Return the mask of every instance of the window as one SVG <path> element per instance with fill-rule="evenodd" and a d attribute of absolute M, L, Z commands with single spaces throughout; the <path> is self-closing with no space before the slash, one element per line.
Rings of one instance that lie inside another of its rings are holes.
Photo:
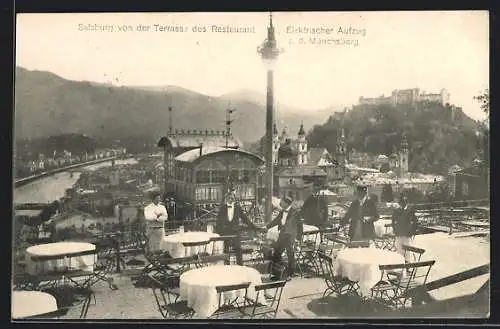
<path fill-rule="evenodd" d="M 196 176 L 196 182 L 199 183 L 210 183 L 210 172 L 206 170 L 199 170 L 201 171 L 197 171 Z"/>
<path fill-rule="evenodd" d="M 225 182 L 226 172 L 222 170 L 212 170 L 211 173 L 211 182 L 214 183 L 223 183 Z"/>
<path fill-rule="evenodd" d="M 243 170 L 242 171 L 242 179 L 243 183 L 249 183 L 250 181 L 250 171 L 245 169 Z"/>
<path fill-rule="evenodd" d="M 218 201 L 222 199 L 221 187 L 212 187 L 208 186 L 210 187 L 198 187 L 196 190 L 196 200 L 199 201 Z"/>
<path fill-rule="evenodd" d="M 209 200 L 210 190 L 210 188 L 208 187 L 200 187 L 196 189 L 196 200 L 198 201 Z"/>

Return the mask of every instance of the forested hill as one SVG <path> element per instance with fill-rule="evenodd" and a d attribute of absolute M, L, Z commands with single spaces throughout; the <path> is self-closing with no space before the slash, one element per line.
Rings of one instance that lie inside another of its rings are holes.
<path fill-rule="evenodd" d="M 416 106 L 402 105 L 395 107 L 388 105 L 359 105 L 342 115 L 337 114 L 332 116 L 322 125 L 315 126 L 308 134 L 309 146 L 314 147 L 325 147 L 334 155 L 336 146 L 338 134 L 343 121 L 348 149 L 375 155 L 382 154 L 389 155 L 398 149 L 402 134 L 406 134 L 410 152 L 409 157 L 409 170 L 417 172 L 446 173 L 449 167 L 455 164 L 466 166 L 470 164 L 482 146 L 475 134 L 479 124 L 463 113 L 460 108 L 453 110 L 451 105 L 444 106 L 440 104 L 428 103 Z"/>

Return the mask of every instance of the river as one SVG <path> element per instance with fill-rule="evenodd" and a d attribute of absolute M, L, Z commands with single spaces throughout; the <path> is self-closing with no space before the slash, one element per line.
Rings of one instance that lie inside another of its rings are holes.
<path fill-rule="evenodd" d="M 84 170 L 95 170 L 104 167 L 111 166 L 111 161 L 83 167 L 73 170 L 73 175 L 69 172 L 63 172 L 39 179 L 20 187 L 16 188 L 15 187 L 13 199 L 15 204 L 24 203 L 49 203 L 59 199 L 64 196 L 66 189 L 71 188 L 80 177 L 80 172 L 74 170 L 86 171 Z M 126 164 L 133 164 L 138 163 L 136 159 L 130 158 L 132 159 L 121 159 L 115 160 L 115 165 Z"/>

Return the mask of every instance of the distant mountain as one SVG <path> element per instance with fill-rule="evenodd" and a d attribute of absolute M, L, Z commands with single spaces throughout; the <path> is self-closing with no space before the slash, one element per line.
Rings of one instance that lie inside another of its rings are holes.
<path fill-rule="evenodd" d="M 147 135 L 157 137 L 164 135 L 168 131 L 169 117 L 168 105 L 173 107 L 172 116 L 174 129 L 205 129 L 222 130 L 225 126 L 225 113 L 229 98 L 236 111 L 233 115 L 233 131 L 244 142 L 254 142 L 264 134 L 265 122 L 265 98 L 259 102 L 255 94 L 246 98 L 227 95 L 220 97 L 209 96 L 177 86 L 146 86 L 120 87 L 108 84 L 82 81 L 69 81 L 49 72 L 31 71 L 17 67 L 16 72 L 15 99 L 15 138 L 35 138 L 68 133 L 78 133 L 107 138 L 119 138 L 138 135 Z M 303 120 L 306 130 L 325 120 L 331 113 L 331 109 L 315 111 L 283 108 L 279 109 L 280 116 L 279 120 L 284 122 L 291 133 L 296 132 Z"/>

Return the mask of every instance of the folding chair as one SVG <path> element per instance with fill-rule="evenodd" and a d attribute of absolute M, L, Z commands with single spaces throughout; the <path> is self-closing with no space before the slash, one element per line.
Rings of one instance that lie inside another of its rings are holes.
<path fill-rule="evenodd" d="M 208 255 L 207 250 L 207 245 L 208 245 L 210 241 L 201 241 L 197 242 L 186 242 L 182 243 L 185 249 L 185 255 L 192 254 L 192 256 L 196 256 L 197 260 L 198 260 L 194 265 L 198 267 L 198 262 L 200 262 L 202 256 Z M 193 254 L 189 248 L 194 248 L 194 252 Z"/>
<path fill-rule="evenodd" d="M 144 261 L 138 260 L 137 257 L 138 256 L 146 253 L 146 246 L 147 240 L 146 236 L 144 232 L 137 232 L 129 231 L 127 232 L 123 232 L 117 235 L 118 244 L 118 248 L 120 256 L 120 264 L 122 268 L 124 268 L 130 265 L 136 266 L 139 265 L 144 265 Z"/>
<path fill-rule="evenodd" d="M 98 282 L 101 281 L 107 282 L 108 286 L 111 290 L 117 290 L 118 288 L 114 283 L 114 279 L 108 276 L 110 274 L 115 270 L 117 262 L 119 259 L 116 248 L 116 240 L 105 239 L 97 242 L 95 242 L 96 246 L 94 267 L 92 272 L 82 271 L 74 271 L 68 272 L 65 276 L 69 278 L 74 283 L 83 288 L 92 286 Z M 80 277 L 87 277 L 81 285 L 78 281 Z M 86 253 L 80 253 L 83 255 Z"/>
<path fill-rule="evenodd" d="M 392 251 L 396 251 L 395 244 L 395 235 L 389 232 L 393 225 L 389 223 L 384 225 L 385 229 L 385 233 L 380 237 L 376 238 L 373 240 L 376 247 L 376 248 L 388 250 Z"/>
<path fill-rule="evenodd" d="M 247 306 L 248 299 L 247 299 L 250 282 L 245 283 L 230 285 L 217 286 L 216 289 L 218 296 L 218 307 L 216 311 L 209 317 L 212 319 L 230 319 L 241 318 L 245 316 L 245 315 L 242 311 L 243 308 Z M 234 298 L 227 298 L 227 295 L 233 295 L 234 293 L 238 296 Z M 240 295 L 240 290 L 244 290 L 244 295 L 242 298 Z"/>
<path fill-rule="evenodd" d="M 256 297 L 252 304 L 253 304 L 242 309 L 243 313 L 250 318 L 275 318 L 278 311 L 279 306 L 283 290 L 287 282 L 288 281 L 283 280 L 257 285 L 255 287 Z M 265 304 L 259 303 L 261 294 L 265 294 L 264 295 L 266 302 Z"/>
<path fill-rule="evenodd" d="M 70 309 L 81 306 L 79 319 L 85 319 L 87 315 L 91 300 L 93 298 L 95 304 L 95 296 L 93 290 L 89 286 L 85 287 L 66 286 L 60 286 L 42 290 L 52 295 L 56 299 L 58 310 L 53 312 L 48 313 L 31 317 L 32 319 L 39 318 L 58 318 L 67 314 Z"/>
<path fill-rule="evenodd" d="M 338 237 L 337 233 L 325 233 L 322 237 L 322 241 L 318 248 L 318 252 L 321 252 L 328 256 L 329 256 L 335 259 L 339 250 L 345 248 L 347 242 L 340 239 Z"/>
<path fill-rule="evenodd" d="M 235 235 L 226 235 L 222 236 L 214 237 L 210 238 L 209 243 L 213 243 L 212 254 L 213 255 L 218 254 L 225 253 L 225 246 L 228 245 L 230 246 L 227 254 L 229 255 L 229 259 L 231 259 L 234 254 L 234 251 L 232 247 L 231 241 L 237 238 L 237 236 Z M 216 247 L 217 242 L 223 242 L 222 250 L 218 250 Z"/>
<path fill-rule="evenodd" d="M 305 232 L 303 233 L 301 242 L 296 250 L 296 263 L 301 277 L 304 277 L 304 269 L 312 269 L 313 272 L 317 274 L 319 273 L 316 257 L 321 230 L 315 230 L 313 231 Z"/>
<path fill-rule="evenodd" d="M 334 293 L 340 296 L 341 295 L 349 293 L 356 293 L 359 288 L 359 286 L 357 282 L 350 281 L 350 280 L 339 275 L 336 275 L 333 269 L 333 259 L 321 252 L 318 252 L 318 257 L 320 264 L 320 268 L 321 274 L 325 282 L 327 287 L 324 292 L 322 296 L 324 298 Z"/>
<path fill-rule="evenodd" d="M 162 280 L 148 274 L 148 277 L 158 309 L 163 318 L 191 318 L 194 314 L 194 310 L 187 305 L 187 301 L 177 301 L 179 296 L 178 291 L 178 287 L 166 278 Z M 172 296 L 174 297 L 172 302 Z"/>
<path fill-rule="evenodd" d="M 408 294 L 407 294 L 409 290 L 419 286 L 425 285 L 430 271 L 435 262 L 434 260 L 428 261 L 403 264 L 382 265 L 378 266 L 381 271 L 381 277 L 379 281 L 372 289 L 372 299 L 382 305 L 388 308 L 402 308 L 406 307 L 407 302 L 410 298 Z M 398 275 L 394 276 L 395 271 Z"/>

